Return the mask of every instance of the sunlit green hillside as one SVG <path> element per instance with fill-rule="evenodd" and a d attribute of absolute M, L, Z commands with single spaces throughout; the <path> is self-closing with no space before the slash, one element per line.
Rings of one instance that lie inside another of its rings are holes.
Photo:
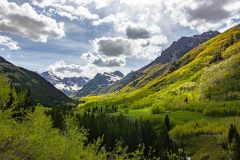
<path fill-rule="evenodd" d="M 132 91 L 131 86 L 127 85 L 122 89 L 112 94 L 81 98 L 83 103 L 80 105 L 86 107 L 91 106 L 105 106 L 114 104 L 121 108 L 128 108 L 135 109 L 149 107 L 165 108 L 163 110 L 173 110 L 184 109 L 201 111 L 207 114 L 238 114 L 238 107 L 240 104 L 240 82 L 239 78 L 240 74 L 239 67 L 240 69 L 240 25 L 228 30 L 212 39 L 195 48 L 176 61 L 170 64 L 166 70 L 159 76 L 154 79 L 138 90 Z M 147 72 L 149 73 L 154 72 L 154 68 Z"/>

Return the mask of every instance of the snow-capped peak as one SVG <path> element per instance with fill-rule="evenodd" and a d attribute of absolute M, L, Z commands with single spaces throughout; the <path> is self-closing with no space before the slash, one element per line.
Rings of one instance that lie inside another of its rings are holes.
<path fill-rule="evenodd" d="M 47 71 L 40 74 L 40 75 L 48 81 L 58 89 L 65 93 L 67 95 L 73 95 L 77 93 L 83 86 L 84 85 L 89 81 L 89 78 L 85 77 L 69 77 L 61 78 L 56 75 L 52 72 L 51 71 Z"/>
<path fill-rule="evenodd" d="M 115 82 L 123 78 L 124 76 L 120 71 L 117 71 L 113 72 L 109 72 L 111 73 L 106 72 L 102 73 L 98 73 L 96 76 L 83 86 L 83 87 L 77 94 L 79 97 L 91 94 L 96 94 L 100 93 L 102 89 L 113 84 Z"/>
<path fill-rule="evenodd" d="M 118 81 L 119 80 L 123 78 L 125 76 L 119 71 L 114 71 L 116 72 L 111 72 L 109 73 L 105 72 L 102 74 L 106 77 L 107 81 L 112 82 Z"/>

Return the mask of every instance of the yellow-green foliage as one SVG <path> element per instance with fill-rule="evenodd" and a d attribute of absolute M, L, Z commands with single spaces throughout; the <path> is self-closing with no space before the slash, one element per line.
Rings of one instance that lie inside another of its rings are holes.
<path fill-rule="evenodd" d="M 231 125 L 232 124 L 237 125 L 236 126 L 239 131 L 240 127 L 240 117 L 230 117 L 226 118 L 219 118 L 210 120 L 201 120 L 178 125 L 171 130 L 170 132 L 170 136 L 174 139 L 181 142 L 184 146 L 187 146 L 185 148 L 188 154 L 190 154 L 193 160 L 201 160 L 207 157 L 212 160 L 224 159 L 228 159 L 230 160 L 229 153 L 221 144 L 227 144 L 227 140 L 229 129 Z"/>
<path fill-rule="evenodd" d="M 97 155 L 95 151 L 94 152 L 92 144 L 86 147 L 83 145 L 86 141 L 86 133 L 84 130 L 79 132 L 77 128 L 70 127 L 65 135 L 59 134 L 59 130 L 52 128 L 52 124 L 50 118 L 47 118 L 44 113 L 44 109 L 37 107 L 35 112 L 29 115 L 28 120 L 21 123 L 18 123 L 10 118 L 10 112 L 6 111 L 4 112 L 0 111 L 0 138 L 1 150 L 0 159 L 37 159 L 41 160 L 48 159 L 89 159 L 87 158 L 95 159 L 99 158 L 104 160 L 106 157 L 105 153 L 100 151 Z"/>
<path fill-rule="evenodd" d="M 231 124 L 235 124 L 239 131 L 240 129 L 240 117 L 230 117 L 226 118 L 219 118 L 215 120 L 208 121 L 206 120 L 202 120 L 193 122 L 189 122 L 185 124 L 179 125 L 172 129 L 170 132 L 171 137 L 177 140 L 178 140 L 191 137 L 193 136 L 202 135 L 217 135 L 219 138 L 219 140 L 224 140 L 227 136 L 229 128 Z"/>
<path fill-rule="evenodd" d="M 201 79 L 200 88 L 200 92 L 204 98 L 216 100 L 228 100 L 226 101 L 233 100 L 240 100 L 240 54 L 239 54 L 232 56 L 225 61 L 221 62 L 206 69 L 203 74 Z"/>
<path fill-rule="evenodd" d="M 67 127 L 66 132 L 62 133 L 57 129 L 52 127 L 52 123 L 50 117 L 46 117 L 45 112 L 48 109 L 38 106 L 33 113 L 29 113 L 27 118 L 20 123 L 11 118 L 11 111 L 9 110 L 4 111 L 0 110 L 0 149 L 1 153 L 0 155 L 0 159 L 9 159 L 20 160 L 24 159 L 47 160 L 106 160 L 110 155 L 110 159 L 127 160 L 140 160 L 143 155 L 143 150 L 137 150 L 132 153 L 127 153 L 127 148 L 123 147 L 122 143 L 117 143 L 116 147 L 111 154 L 104 149 L 106 148 L 102 146 L 102 141 L 103 140 L 99 139 L 93 143 L 87 143 L 87 132 L 83 129 L 79 129 L 72 118 L 67 120 Z"/>
<path fill-rule="evenodd" d="M 234 106 L 235 108 L 240 107 L 238 101 L 240 98 L 240 83 L 239 79 L 240 74 L 239 70 L 240 66 L 240 26 L 237 26 L 215 37 L 190 51 L 177 61 L 169 66 L 177 69 L 171 72 L 167 70 L 144 86 L 136 90 L 132 90 L 130 86 L 127 86 L 121 90 L 111 94 L 101 96 L 100 99 L 88 101 L 81 106 L 94 106 L 96 103 L 100 105 L 113 104 L 123 107 L 129 107 L 134 109 L 155 106 L 165 107 L 168 110 L 190 108 L 190 104 L 205 104 L 197 107 L 203 106 L 209 103 L 216 103 L 213 101 L 219 101 L 218 105 L 222 106 L 229 101 L 233 101 Z M 154 66 L 152 71 L 149 70 L 145 73 L 154 73 Z M 198 110 L 203 112 L 203 108 Z"/>
<path fill-rule="evenodd" d="M 229 154 L 227 150 L 226 150 L 220 145 L 218 141 L 217 136 L 211 135 L 200 135 L 202 136 L 198 136 L 190 137 L 186 138 L 182 143 L 183 143 L 185 147 L 186 145 L 185 150 L 189 156 L 190 155 L 191 155 L 191 159 L 194 160 L 201 160 L 205 159 L 212 160 L 229 160 L 231 159 Z"/>
<path fill-rule="evenodd" d="M 9 99 L 9 95 L 11 92 L 10 87 L 6 80 L 0 75 L 0 107 L 4 107 Z"/>

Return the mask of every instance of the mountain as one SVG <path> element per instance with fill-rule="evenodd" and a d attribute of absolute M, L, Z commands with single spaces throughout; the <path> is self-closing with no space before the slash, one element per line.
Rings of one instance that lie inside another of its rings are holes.
<path fill-rule="evenodd" d="M 114 83 L 101 91 L 101 93 L 110 93 L 121 89 L 127 85 L 129 85 L 135 89 L 139 88 L 143 86 L 153 79 L 160 75 L 167 70 L 171 62 L 173 62 L 177 60 L 189 51 L 201 44 L 205 42 L 219 34 L 219 32 L 217 31 L 209 31 L 203 33 L 199 35 L 195 35 L 190 37 L 182 37 L 176 41 L 173 42 L 168 48 L 163 51 L 162 50 L 161 56 L 157 57 L 154 61 L 147 65 L 137 71 L 133 71 L 128 74 L 123 78 L 121 80 Z"/>
<path fill-rule="evenodd" d="M 40 75 L 49 82 L 54 85 L 58 84 L 56 83 L 61 83 L 62 79 L 61 78 L 57 76 L 53 73 L 49 71 L 47 71 L 40 74 Z"/>
<path fill-rule="evenodd" d="M 89 78 L 85 77 L 67 77 L 61 78 L 56 75 L 53 73 L 49 71 L 47 71 L 40 74 L 40 75 L 48 81 L 58 89 L 62 91 L 64 93 L 69 96 L 74 95 L 89 81 Z"/>
<path fill-rule="evenodd" d="M 219 34 L 219 32 L 217 31 L 213 31 L 209 30 L 211 31 L 205 32 L 199 35 L 195 35 L 190 37 L 182 37 L 176 41 L 175 41 L 165 50 L 161 53 L 161 56 L 160 56 L 153 61 L 153 62 L 146 66 L 148 66 L 152 64 L 157 64 L 162 63 L 160 64 L 168 63 L 172 61 L 177 60 L 181 57 L 186 53 L 194 48 L 199 45 L 209 40 Z"/>
<path fill-rule="evenodd" d="M 32 100 L 33 100 L 34 105 L 39 103 L 45 106 L 47 106 L 51 107 L 57 105 L 64 105 L 68 103 L 72 103 L 73 101 L 62 93 L 62 92 L 58 90 L 52 85 L 43 78 L 36 73 L 20 67 L 18 67 L 10 63 L 1 57 L 0 58 L 0 89 L 1 87 L 0 94 L 0 107 L 2 106 L 3 107 L 8 103 L 14 99 L 16 103 L 20 103 L 21 100 L 22 102 L 23 97 L 27 95 L 30 95 Z"/>
<path fill-rule="evenodd" d="M 240 24 L 214 37 L 194 48 L 177 59 L 167 63 L 159 58 L 147 66 L 140 70 L 145 74 L 140 75 L 138 79 L 129 83 L 113 93 L 103 95 L 99 95 L 97 100 L 88 96 L 84 99 L 86 103 L 82 106 L 90 106 L 96 104 L 96 102 L 103 105 L 107 103 L 133 108 L 139 108 L 152 107 L 156 106 L 168 110 L 186 109 L 193 110 L 207 114 L 236 114 L 235 110 L 240 107 L 239 105 L 240 95 Z M 157 64 L 153 66 L 152 64 Z"/>
<path fill-rule="evenodd" d="M 97 94 L 106 87 L 118 81 L 124 77 L 123 73 L 122 73 L 119 71 L 109 73 L 105 72 L 103 74 L 99 73 L 92 79 L 84 85 L 82 89 L 78 92 L 76 96 L 80 97 L 88 95 L 93 95 Z"/>

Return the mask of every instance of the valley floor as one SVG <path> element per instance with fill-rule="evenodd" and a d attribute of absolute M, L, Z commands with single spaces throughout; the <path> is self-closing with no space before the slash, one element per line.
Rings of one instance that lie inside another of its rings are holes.
<path fill-rule="evenodd" d="M 240 117 L 236 116 L 230 117 L 225 117 L 207 116 L 202 113 L 185 110 L 169 111 L 163 113 L 157 114 L 152 114 L 150 108 L 143 108 L 145 109 L 127 110 L 120 111 L 113 113 L 109 113 L 110 115 L 115 116 L 121 114 L 132 119 L 138 118 L 139 119 L 145 119 L 147 120 L 163 122 L 166 115 L 170 117 L 172 128 L 169 133 L 171 137 L 177 141 L 178 143 L 183 145 L 185 150 L 189 157 L 193 160 L 200 160 L 204 159 L 211 160 L 230 159 L 229 150 L 226 149 L 225 143 L 227 135 L 228 130 L 231 124 L 235 124 L 239 130 L 240 126 Z"/>

